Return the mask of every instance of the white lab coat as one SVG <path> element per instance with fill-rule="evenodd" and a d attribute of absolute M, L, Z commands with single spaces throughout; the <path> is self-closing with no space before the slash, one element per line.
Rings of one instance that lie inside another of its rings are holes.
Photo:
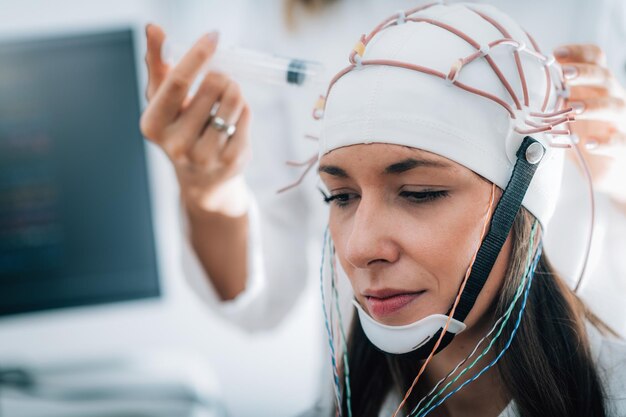
<path fill-rule="evenodd" d="M 256 86 L 252 89 L 243 84 L 254 113 L 252 133 L 253 161 L 245 174 L 256 199 L 250 211 L 249 277 L 246 290 L 232 301 L 220 302 L 188 241 L 182 251 L 185 276 L 195 291 L 216 313 L 240 327 L 253 331 L 271 328 L 287 315 L 298 301 L 307 281 L 318 279 L 322 236 L 328 211 L 316 189 L 316 173 L 311 173 L 300 187 L 279 195 L 274 191 L 296 180 L 301 171 L 285 165 L 286 160 L 304 161 L 317 152 L 317 143 L 303 138 L 306 133 L 315 134 L 319 128 L 310 116 L 315 99 L 321 91 L 303 92 L 296 89 L 277 90 Z M 367 32 L 381 20 L 394 12 L 415 6 L 416 2 L 403 0 L 342 0 L 313 18 L 300 19 L 298 31 L 291 33 L 284 26 L 280 3 L 252 2 L 246 5 L 249 33 L 242 36 L 241 46 L 254 47 L 284 55 L 323 61 L 329 69 L 337 70 L 347 65 L 347 56 L 361 34 Z M 566 0 L 517 2 L 513 0 L 488 1 L 514 17 L 536 38 L 546 52 L 560 44 L 591 42 L 599 44 L 606 52 L 610 66 L 623 84 L 626 80 L 626 50 L 622 46 L 626 38 L 626 6 L 620 0 L 604 0 L 595 2 Z M 626 336 L 626 255 L 626 216 L 615 208 L 606 196 L 598 195 L 598 214 L 593 252 L 581 295 L 598 315 L 616 330 Z M 555 219 L 550 226 L 545 250 L 565 276 L 573 276 L 579 267 L 587 232 L 588 216 L 584 181 L 570 181 L 578 172 L 571 166 L 567 172 L 568 181 Z M 183 218 L 183 230 L 187 227 Z"/>

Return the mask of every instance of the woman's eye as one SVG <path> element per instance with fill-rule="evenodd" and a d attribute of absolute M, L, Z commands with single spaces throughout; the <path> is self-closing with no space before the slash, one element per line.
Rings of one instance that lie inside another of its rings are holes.
<path fill-rule="evenodd" d="M 358 197 L 358 195 L 354 193 L 340 193 L 329 196 L 325 195 L 323 200 L 328 204 L 333 203 L 340 207 L 344 207 L 348 205 L 350 201 Z"/>
<path fill-rule="evenodd" d="M 399 194 L 405 198 L 412 202 L 418 203 L 422 203 L 432 201 L 449 195 L 448 191 L 444 190 L 436 191 L 432 191 L 422 191 L 418 192 L 414 191 L 403 191 Z"/>
<path fill-rule="evenodd" d="M 436 191 L 430 190 L 425 191 L 401 191 L 399 195 L 413 203 L 424 203 L 448 196 L 449 192 L 445 190 Z M 324 202 L 328 204 L 333 203 L 340 207 L 347 207 L 354 199 L 358 199 L 360 196 L 355 193 L 350 193 L 346 192 L 329 195 L 320 189 L 321 194 L 322 193 Z"/>

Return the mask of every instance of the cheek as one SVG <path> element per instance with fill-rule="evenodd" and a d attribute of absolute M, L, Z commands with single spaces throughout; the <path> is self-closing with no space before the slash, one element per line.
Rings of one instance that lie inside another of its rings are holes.
<path fill-rule="evenodd" d="M 450 204 L 433 213 L 433 217 L 430 221 L 422 223 L 423 233 L 415 234 L 409 246 L 416 249 L 412 251 L 412 258 L 419 262 L 436 280 L 439 301 L 437 309 L 448 307 L 454 299 L 480 241 L 486 207 L 479 207 L 475 204 Z"/>
<path fill-rule="evenodd" d="M 402 317 L 398 324 L 404 324 L 435 313 L 445 313 L 454 301 L 472 258 L 479 245 L 492 186 L 486 184 L 485 187 L 476 187 L 431 205 L 417 206 L 399 205 L 383 206 L 377 211 L 376 224 L 386 226 L 375 229 L 379 239 L 387 240 L 393 247 L 398 248 L 399 256 L 384 268 L 389 268 L 389 274 L 382 274 L 386 277 L 403 277 L 406 282 L 392 282 L 391 278 L 387 283 L 393 287 L 420 287 L 428 289 L 429 294 L 407 314 L 411 317 Z M 348 243 L 353 243 L 353 227 L 360 227 L 355 220 L 356 212 L 331 208 L 329 220 L 329 230 L 335 246 L 337 258 L 356 293 L 359 288 L 371 282 L 370 271 L 358 269 L 347 259 L 346 248 Z M 492 298 L 497 289 L 491 289 Z M 484 304 L 489 305 L 491 300 L 485 300 Z M 483 314 L 484 308 L 477 309 Z"/>
<path fill-rule="evenodd" d="M 433 290 L 434 299 L 429 303 L 435 311 L 447 308 L 453 300 L 479 242 L 486 208 L 460 198 L 442 202 L 429 208 L 423 208 L 408 210 L 404 207 L 391 209 L 384 215 L 394 220 L 384 223 L 390 226 L 384 237 L 394 241 L 403 253 L 399 260 L 399 266 L 406 274 L 402 275 L 419 277 L 419 281 L 428 280 L 429 288 Z M 356 275 L 354 266 L 348 261 L 343 253 L 352 231 L 353 217 L 335 209 L 331 211 L 329 219 L 329 230 L 336 248 L 337 258 L 354 287 Z"/>
<path fill-rule="evenodd" d="M 353 285 L 353 278 L 354 274 L 351 271 L 352 266 L 345 258 L 343 248 L 345 248 L 348 238 L 349 240 L 351 223 L 349 219 L 347 221 L 344 219 L 340 220 L 333 214 L 331 208 L 331 213 L 329 217 L 329 232 L 335 248 L 336 256 L 336 260 L 340 263 L 342 268 L 346 273 L 349 280 Z"/>

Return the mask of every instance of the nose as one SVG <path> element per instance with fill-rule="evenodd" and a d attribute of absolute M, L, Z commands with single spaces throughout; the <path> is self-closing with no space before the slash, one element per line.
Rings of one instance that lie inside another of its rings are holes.
<path fill-rule="evenodd" d="M 400 249 L 393 236 L 393 214 L 386 210 L 384 204 L 362 198 L 354 215 L 350 234 L 346 244 L 345 252 L 346 260 L 356 268 L 370 268 L 376 265 L 392 264 L 399 259 Z"/>

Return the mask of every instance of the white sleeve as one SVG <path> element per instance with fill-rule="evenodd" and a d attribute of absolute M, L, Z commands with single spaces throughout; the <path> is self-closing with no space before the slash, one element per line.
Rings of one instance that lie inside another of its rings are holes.
<path fill-rule="evenodd" d="M 207 274 L 190 243 L 186 222 L 181 209 L 181 221 L 184 233 L 181 258 L 186 279 L 194 291 L 208 307 L 224 319 L 245 330 L 253 332 L 274 328 L 284 319 L 299 299 L 307 282 L 309 263 L 307 256 L 309 244 L 307 223 L 308 201 L 296 190 L 290 195 L 274 196 L 275 191 L 267 197 L 266 193 L 261 193 L 250 208 L 249 215 L 248 274 L 245 290 L 232 300 L 224 301 L 220 299 Z M 258 208 L 261 203 L 264 207 Z"/>

